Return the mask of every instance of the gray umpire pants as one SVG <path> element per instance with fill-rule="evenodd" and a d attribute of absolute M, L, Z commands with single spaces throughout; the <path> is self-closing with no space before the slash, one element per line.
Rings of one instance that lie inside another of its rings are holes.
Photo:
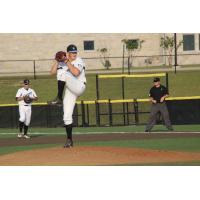
<path fill-rule="evenodd" d="M 156 123 L 157 116 L 158 112 L 160 112 L 164 121 L 165 124 L 167 128 L 172 128 L 172 127 L 169 117 L 169 113 L 165 102 L 161 103 L 152 104 L 150 114 L 149 120 L 147 125 L 146 128 L 147 131 L 150 131 Z"/>

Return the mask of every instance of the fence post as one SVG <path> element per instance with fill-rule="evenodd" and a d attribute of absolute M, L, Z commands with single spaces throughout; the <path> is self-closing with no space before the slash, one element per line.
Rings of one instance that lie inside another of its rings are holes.
<path fill-rule="evenodd" d="M 122 77 L 122 99 L 125 99 L 125 86 L 124 77 Z M 125 111 L 125 105 L 123 101 L 123 114 L 124 126 L 126 122 Z"/>
<path fill-rule="evenodd" d="M 79 125 L 79 113 L 78 104 L 76 103 L 74 108 L 73 117 L 73 118 L 76 117 L 76 127 L 80 126 Z M 72 121 L 74 121 L 73 124 L 74 126 L 75 124 L 75 120 Z"/>
<path fill-rule="evenodd" d="M 82 119 L 82 127 L 86 126 L 85 125 L 85 108 L 83 100 L 81 100 L 81 105 Z"/>
<path fill-rule="evenodd" d="M 128 74 L 130 74 L 130 55 L 128 58 Z"/>
<path fill-rule="evenodd" d="M 123 51 L 122 64 L 122 72 L 124 75 L 124 63 L 125 49 L 125 44 L 123 44 Z"/>
<path fill-rule="evenodd" d="M 99 126 L 100 126 L 100 113 L 98 100 L 95 101 L 96 113 L 96 125 Z"/>
<path fill-rule="evenodd" d="M 109 124 L 111 127 L 113 123 L 112 122 L 112 103 L 110 102 L 110 98 L 109 100 L 108 106 L 109 110 Z"/>
<path fill-rule="evenodd" d="M 138 108 L 138 104 L 137 99 L 133 99 L 134 108 L 135 118 L 135 122 L 137 126 L 139 123 L 139 117 L 138 113 L 139 115 Z"/>
<path fill-rule="evenodd" d="M 34 73 L 34 79 L 36 79 L 36 64 L 34 59 L 33 61 Z"/>
<path fill-rule="evenodd" d="M 96 98 L 98 101 L 99 97 L 99 87 L 98 74 L 96 74 Z"/>
<path fill-rule="evenodd" d="M 127 125 L 129 125 L 129 109 L 128 102 L 126 102 L 126 106 L 127 114 L 126 112 L 127 116 Z"/>
<path fill-rule="evenodd" d="M 168 73 L 166 73 L 166 87 L 168 90 L 169 93 L 169 80 Z"/>
<path fill-rule="evenodd" d="M 90 126 L 89 119 L 89 104 L 86 104 L 86 108 L 87 116 L 87 126 Z"/>
<path fill-rule="evenodd" d="M 175 32 L 174 35 L 174 53 L 175 61 L 174 65 L 175 69 L 175 75 L 177 71 L 177 64 L 178 66 L 177 61 L 177 36 Z"/>
<path fill-rule="evenodd" d="M 124 77 L 122 77 L 122 97 L 124 100 L 125 96 L 125 88 Z"/>

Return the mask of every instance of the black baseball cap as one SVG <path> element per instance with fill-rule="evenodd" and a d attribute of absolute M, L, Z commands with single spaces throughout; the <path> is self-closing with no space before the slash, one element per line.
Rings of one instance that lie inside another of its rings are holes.
<path fill-rule="evenodd" d="M 26 85 L 29 85 L 30 83 L 31 82 L 27 79 L 26 79 L 22 82 Z"/>
<path fill-rule="evenodd" d="M 75 45 L 71 44 L 67 47 L 67 52 L 71 52 L 71 53 L 75 52 L 76 54 L 77 50 L 77 47 Z"/>
<path fill-rule="evenodd" d="M 160 78 L 159 77 L 155 77 L 153 80 L 153 82 L 159 82 L 160 80 Z"/>

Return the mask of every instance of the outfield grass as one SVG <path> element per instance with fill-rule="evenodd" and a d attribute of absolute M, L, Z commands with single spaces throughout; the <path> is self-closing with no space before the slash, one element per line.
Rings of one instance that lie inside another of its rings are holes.
<path fill-rule="evenodd" d="M 188 71 L 186 72 L 178 72 L 176 75 L 172 72 L 169 73 L 169 80 L 170 96 L 191 96 L 200 95 L 200 87 L 199 83 L 200 71 Z M 47 76 L 42 76 L 35 80 L 31 80 L 32 87 L 37 93 L 39 98 L 38 102 L 44 102 L 55 97 L 57 92 L 57 85 L 55 77 Z M 125 98 L 147 98 L 149 90 L 152 84 L 152 78 L 130 78 L 125 80 Z M 21 87 L 20 82 L 24 77 L 19 78 L 8 78 L 4 77 L 0 79 L 0 94 L 0 104 L 5 103 L 15 103 L 15 95 L 18 88 Z M 121 99 L 121 79 L 104 79 L 100 81 L 100 98 L 103 99 Z M 95 74 L 87 74 L 87 87 L 86 91 L 83 96 L 81 96 L 79 100 L 92 100 L 96 99 L 96 89 Z M 163 82 L 164 84 L 164 77 Z"/>
<path fill-rule="evenodd" d="M 200 161 L 196 160 L 198 161 L 193 161 L 177 162 L 171 162 L 155 163 L 144 163 L 142 164 L 143 163 L 137 164 L 133 163 L 132 165 L 132 163 L 115 165 L 116 166 L 200 166 Z"/>
<path fill-rule="evenodd" d="M 155 139 L 147 140 L 143 139 L 137 140 L 123 140 L 103 141 L 82 142 L 75 142 L 75 146 L 104 146 L 123 147 L 142 148 L 147 149 L 172 151 L 193 152 L 200 152 L 200 138 L 198 137 L 193 137 L 191 138 L 171 138 L 163 139 L 165 138 L 159 139 Z M 56 143 L 58 144 L 42 144 L 36 145 L 16 146 L 0 147 L 0 155 L 17 152 L 19 151 L 23 151 L 35 149 L 46 148 L 58 146 L 62 146 L 64 144 L 60 144 Z"/>
<path fill-rule="evenodd" d="M 141 125 L 139 126 L 124 126 L 104 127 L 76 127 L 73 129 L 73 133 L 76 134 L 86 134 L 105 133 L 116 133 L 114 132 L 120 133 L 118 132 L 125 133 L 144 132 L 145 128 L 146 127 Z M 64 135 L 65 133 L 65 129 L 63 128 L 31 128 L 30 131 L 31 134 L 37 135 Z M 181 132 L 195 132 L 200 131 L 200 125 L 176 125 L 172 127 L 174 127 L 174 131 Z M 0 128 L 0 138 L 5 137 L 3 138 L 10 137 L 16 137 L 16 136 L 18 129 L 10 129 Z M 162 125 L 157 125 L 151 130 L 156 132 L 161 131 L 163 132 L 168 130 Z"/>
<path fill-rule="evenodd" d="M 0 155 L 9 154 L 9 153 L 13 153 L 21 151 L 24 151 L 36 149 L 40 149 L 52 147 L 58 146 L 60 144 L 42 144 L 40 145 L 34 145 L 18 146 L 12 146 L 4 147 L 0 147 Z"/>
<path fill-rule="evenodd" d="M 140 140 L 128 140 L 104 141 L 86 142 L 82 142 L 78 145 L 97 146 L 108 146 L 123 147 L 127 147 L 140 148 L 158 150 L 163 150 L 170 151 L 168 150 L 175 151 L 195 152 L 200 152 L 200 138 L 198 137 L 193 137 L 189 138 L 168 138 L 145 140 L 146 139 Z"/>

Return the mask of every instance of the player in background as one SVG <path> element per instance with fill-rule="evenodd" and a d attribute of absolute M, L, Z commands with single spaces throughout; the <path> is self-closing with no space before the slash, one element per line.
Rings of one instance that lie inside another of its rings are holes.
<path fill-rule="evenodd" d="M 72 117 L 76 101 L 77 98 L 81 95 L 82 95 L 85 90 L 86 86 L 85 68 L 85 64 L 81 58 L 77 56 L 77 47 L 72 44 L 67 47 L 67 58 L 65 61 L 66 64 L 68 69 L 67 68 L 65 83 L 66 81 L 65 95 L 64 93 L 63 106 L 64 115 L 63 117 L 64 125 L 66 130 L 67 138 L 66 143 L 63 148 L 68 148 L 73 146 L 72 131 L 73 123 L 73 119 Z M 57 65 L 55 64 L 51 69 L 51 74 L 56 74 L 57 72 Z"/>
<path fill-rule="evenodd" d="M 17 90 L 16 99 L 18 101 L 19 107 L 19 117 L 20 115 L 19 122 L 19 129 L 18 138 L 24 137 L 24 138 L 28 139 L 31 137 L 27 135 L 28 129 L 31 119 L 32 108 L 31 107 L 32 101 L 34 101 L 38 100 L 38 98 L 34 90 L 30 88 L 30 81 L 27 79 L 26 78 L 23 82 L 23 87 Z"/>

